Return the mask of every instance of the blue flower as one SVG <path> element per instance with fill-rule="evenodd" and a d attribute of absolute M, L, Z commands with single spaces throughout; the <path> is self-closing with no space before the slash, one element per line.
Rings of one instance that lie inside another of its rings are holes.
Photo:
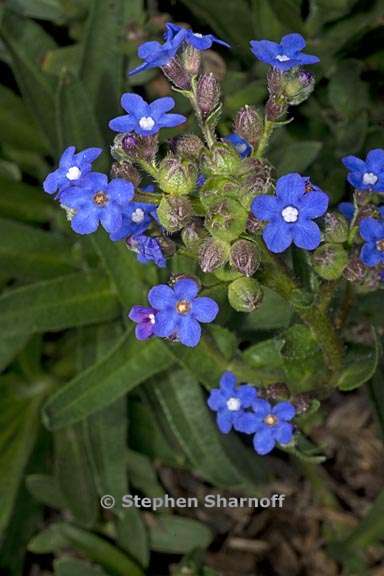
<path fill-rule="evenodd" d="M 196 185 L 198 189 L 199 188 L 202 187 L 205 183 L 207 178 L 202 174 L 200 174 L 197 179 L 196 181 Z"/>
<path fill-rule="evenodd" d="M 241 427 L 241 422 L 247 413 L 244 411 L 252 406 L 257 397 L 257 393 L 255 388 L 247 384 L 236 386 L 237 378 L 232 372 L 228 371 L 223 373 L 220 380 L 220 388 L 214 388 L 211 392 L 207 402 L 210 409 L 217 412 L 217 425 L 221 432 L 228 433 L 233 428 L 237 430 Z"/>
<path fill-rule="evenodd" d="M 305 54 L 301 52 L 307 44 L 301 34 L 293 33 L 287 35 L 282 38 L 280 44 L 268 40 L 254 41 L 250 41 L 252 53 L 260 60 L 282 71 L 286 71 L 294 67 L 304 65 L 317 63 L 320 61 L 317 56 Z"/>
<path fill-rule="evenodd" d="M 132 183 L 126 180 L 117 178 L 108 183 L 108 179 L 106 175 L 96 172 L 88 174 L 82 181 L 80 186 L 74 186 L 67 188 L 61 193 L 60 201 L 63 206 L 74 210 L 75 214 L 71 220 L 72 229 L 79 234 L 88 234 L 96 231 L 100 223 L 107 232 L 114 232 L 121 228 L 123 221 L 123 214 L 134 195 L 134 187 Z"/>
<path fill-rule="evenodd" d="M 240 156 L 242 158 L 249 157 L 252 152 L 252 146 L 244 139 L 240 136 L 234 133 L 232 133 L 225 137 L 224 140 L 229 143 L 233 146 Z"/>
<path fill-rule="evenodd" d="M 291 442 L 294 430 L 293 426 L 290 422 L 294 417 L 296 413 L 295 407 L 289 401 L 278 402 L 273 408 L 268 401 L 260 399 L 256 399 L 253 404 L 253 412 L 249 417 L 252 422 L 248 427 L 247 433 L 255 433 L 253 440 L 253 444 L 256 452 L 260 455 L 265 455 L 272 451 L 276 444 L 286 445 Z"/>
<path fill-rule="evenodd" d="M 191 45 L 196 49 L 202 51 L 211 48 L 213 43 L 217 43 L 226 47 L 230 47 L 229 44 L 219 39 L 215 35 L 211 34 L 204 35 L 199 33 L 194 33 L 191 29 L 186 29 L 182 27 L 172 23 L 167 23 L 167 33 L 171 32 L 174 35 L 173 42 L 181 32 L 184 32 L 183 40 L 187 43 Z"/>
<path fill-rule="evenodd" d="M 123 215 L 122 226 L 116 231 L 111 233 L 110 237 L 112 241 L 119 241 L 131 236 L 135 236 L 143 234 L 149 227 L 156 217 L 156 205 L 137 202 L 130 202 L 124 211 Z"/>
<path fill-rule="evenodd" d="M 158 241 L 154 238 L 142 234 L 133 236 L 127 239 L 127 243 L 133 251 L 137 253 L 137 260 L 141 263 L 145 264 L 153 262 L 159 267 L 163 269 L 166 265 L 166 260 Z"/>
<path fill-rule="evenodd" d="M 263 238 L 269 250 L 275 253 L 280 253 L 287 249 L 293 242 L 297 247 L 309 250 L 315 249 L 320 243 L 321 238 L 319 226 L 311 220 L 321 216 L 327 211 L 329 197 L 317 187 L 311 187 L 311 191 L 306 192 L 309 180 L 297 173 L 291 173 L 279 178 L 276 184 L 276 195 L 259 195 L 252 201 L 252 213 L 257 218 L 269 222 L 263 232 Z"/>
<path fill-rule="evenodd" d="M 338 208 L 339 212 L 350 222 L 353 218 L 355 210 L 354 204 L 351 202 L 343 202 L 339 203 Z"/>
<path fill-rule="evenodd" d="M 43 182 L 44 191 L 50 194 L 59 193 L 66 188 L 75 184 L 79 183 L 80 179 L 92 170 L 92 164 L 99 156 L 102 152 L 102 148 L 89 148 L 77 153 L 75 146 L 69 146 L 63 153 L 59 161 L 59 167 L 48 175 Z"/>
<path fill-rule="evenodd" d="M 360 229 L 359 227 L 360 234 L 365 241 L 360 253 L 360 257 L 363 263 L 369 267 L 373 267 L 380 263 L 384 263 L 384 222 L 371 217 L 363 219 L 360 223 Z"/>
<path fill-rule="evenodd" d="M 156 310 L 150 307 L 146 307 L 138 305 L 134 305 L 131 309 L 128 316 L 131 320 L 137 323 L 135 330 L 135 335 L 138 340 L 145 340 L 149 338 L 153 335 L 153 330 L 155 322 L 156 314 Z"/>
<path fill-rule="evenodd" d="M 186 30 L 182 29 L 175 35 L 174 32 L 167 24 L 167 29 L 165 37 L 165 42 L 162 44 L 156 41 L 144 42 L 138 49 L 138 55 L 144 62 L 129 72 L 129 76 L 134 75 L 146 70 L 166 65 L 176 54 L 184 40 L 186 35 Z"/>
<path fill-rule="evenodd" d="M 342 159 L 342 162 L 349 171 L 347 178 L 348 182 L 355 188 L 361 190 L 370 190 L 376 192 L 384 192 L 384 149 L 373 149 L 368 153 L 365 161 L 362 160 L 354 156 L 347 156 Z"/>
<path fill-rule="evenodd" d="M 109 123 L 109 127 L 114 131 L 123 133 L 133 131 L 142 136 L 150 136 L 156 134 L 162 127 L 175 127 L 185 122 L 186 118 L 182 115 L 178 114 L 171 114 L 167 113 L 175 106 L 175 100 L 171 97 L 165 97 L 157 99 L 150 104 L 146 103 L 142 97 L 133 93 L 124 93 L 121 99 L 121 105 L 129 114 L 113 118 Z"/>
<path fill-rule="evenodd" d="M 188 278 L 178 279 L 173 288 L 164 284 L 158 285 L 154 287 L 149 291 L 148 298 L 150 305 L 158 311 L 154 328 L 154 334 L 161 337 L 175 337 L 183 344 L 190 347 L 194 347 L 199 343 L 201 336 L 201 328 L 199 323 L 211 323 L 216 317 L 219 310 L 217 303 L 212 299 L 208 297 L 197 297 L 199 290 L 199 286 L 196 281 Z"/>

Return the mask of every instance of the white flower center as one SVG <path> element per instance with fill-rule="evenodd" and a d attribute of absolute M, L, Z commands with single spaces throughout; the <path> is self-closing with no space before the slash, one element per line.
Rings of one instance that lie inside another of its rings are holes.
<path fill-rule="evenodd" d="M 373 185 L 377 183 L 378 178 L 375 173 L 370 172 L 366 172 L 363 176 L 363 183 L 366 185 Z"/>
<path fill-rule="evenodd" d="M 76 166 L 73 166 L 69 168 L 66 174 L 67 179 L 71 180 L 76 180 L 80 178 L 81 174 L 81 170 Z"/>
<path fill-rule="evenodd" d="M 227 403 L 226 404 L 229 411 L 237 411 L 239 410 L 241 406 L 241 402 L 238 398 L 232 397 L 227 401 Z"/>
<path fill-rule="evenodd" d="M 153 324 L 151 325 L 155 324 L 155 315 L 152 313 L 148 315 L 148 317 L 150 324 Z"/>
<path fill-rule="evenodd" d="M 245 152 L 247 148 L 247 145 L 245 143 L 241 143 L 236 145 L 236 148 L 239 153 Z"/>
<path fill-rule="evenodd" d="M 202 38 L 203 36 L 203 34 L 199 33 L 194 33 L 194 36 L 198 38 Z"/>
<path fill-rule="evenodd" d="M 143 222 L 145 215 L 144 210 L 140 208 L 138 208 L 134 210 L 131 216 L 131 220 L 135 223 L 139 223 Z"/>
<path fill-rule="evenodd" d="M 290 223 L 296 222 L 298 218 L 299 214 L 299 213 L 298 209 L 293 206 L 287 206 L 282 210 L 281 214 L 285 222 Z"/>
<path fill-rule="evenodd" d="M 143 116 L 139 121 L 139 123 L 140 127 L 144 130 L 152 130 L 155 124 L 155 122 L 152 117 L 148 116 L 149 117 L 145 117 Z"/>
<path fill-rule="evenodd" d="M 278 61 L 282 62 L 286 62 L 290 60 L 290 56 L 289 58 L 286 54 L 280 54 L 275 57 Z"/>

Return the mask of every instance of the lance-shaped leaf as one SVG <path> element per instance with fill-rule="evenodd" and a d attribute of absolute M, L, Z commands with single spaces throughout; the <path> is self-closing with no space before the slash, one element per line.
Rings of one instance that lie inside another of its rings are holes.
<path fill-rule="evenodd" d="M 376 371 L 381 352 L 381 348 L 380 341 L 375 333 L 375 346 L 370 350 L 354 350 L 349 352 L 346 357 L 344 368 L 338 376 L 336 386 L 343 391 L 348 391 L 357 388 L 370 380 L 374 375 Z"/>
<path fill-rule="evenodd" d="M 205 549 L 209 546 L 212 540 L 212 533 L 208 527 L 194 519 L 174 516 L 170 514 L 158 514 L 151 519 L 150 528 L 150 535 L 151 549 L 158 552 L 180 554 L 188 553 L 197 548 Z"/>

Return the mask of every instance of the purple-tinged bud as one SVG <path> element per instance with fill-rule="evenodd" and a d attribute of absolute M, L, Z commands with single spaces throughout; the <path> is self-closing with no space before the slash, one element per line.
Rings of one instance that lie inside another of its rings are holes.
<path fill-rule="evenodd" d="M 236 310 L 240 312 L 251 312 L 256 309 L 258 305 L 262 302 L 263 296 L 263 290 L 259 282 L 254 279 L 242 277 L 231 283 L 228 288 L 228 299 L 231 306 Z"/>
<path fill-rule="evenodd" d="M 324 217 L 324 237 L 327 242 L 336 243 L 343 243 L 347 241 L 349 232 L 349 226 L 347 221 L 341 213 L 335 212 L 328 212 Z"/>
<path fill-rule="evenodd" d="M 246 105 L 240 109 L 236 115 L 233 126 L 234 132 L 246 140 L 255 148 L 258 144 L 263 131 L 263 120 L 255 107 Z"/>
<path fill-rule="evenodd" d="M 280 119 L 286 114 L 288 107 L 287 102 L 284 97 L 279 96 L 279 97 L 270 96 L 266 104 L 265 108 L 266 116 L 269 121 L 275 121 Z"/>
<path fill-rule="evenodd" d="M 308 410 L 311 406 L 313 398 L 312 397 L 310 393 L 301 393 L 303 394 L 299 394 L 294 398 L 293 403 L 296 409 L 296 414 L 298 415 L 303 414 L 308 411 Z"/>
<path fill-rule="evenodd" d="M 186 195 L 190 193 L 195 189 L 197 177 L 198 176 L 197 167 L 194 163 L 188 160 L 181 160 L 173 156 L 169 155 L 162 160 L 159 167 L 158 183 L 162 191 L 177 196 Z"/>
<path fill-rule="evenodd" d="M 181 59 L 183 67 L 185 71 L 190 77 L 194 77 L 198 75 L 200 70 L 201 60 L 201 52 L 193 47 L 191 44 L 187 44 L 183 50 L 181 54 Z"/>
<path fill-rule="evenodd" d="M 231 242 L 239 238 L 241 234 L 245 231 L 248 214 L 247 210 L 236 200 L 231 198 L 224 198 L 211 206 L 205 218 L 205 226 L 212 236 L 228 242 Z"/>
<path fill-rule="evenodd" d="M 218 143 L 210 150 L 204 150 L 201 156 L 201 169 L 204 175 L 211 176 L 209 175 L 228 176 L 236 174 L 241 164 L 241 159 L 233 147 L 224 143 Z"/>
<path fill-rule="evenodd" d="M 267 77 L 267 82 L 268 92 L 270 96 L 279 96 L 283 93 L 283 89 L 285 82 L 285 73 L 279 69 L 274 67 L 270 67 Z"/>
<path fill-rule="evenodd" d="M 203 149 L 204 149 L 204 145 L 201 139 L 197 135 L 191 134 L 186 134 L 176 139 L 175 148 L 175 152 L 177 156 L 182 158 L 198 160 Z"/>
<path fill-rule="evenodd" d="M 115 160 L 121 162 L 126 161 L 135 162 L 140 159 L 144 159 L 148 161 L 152 161 L 157 153 L 158 145 L 158 135 L 143 137 L 134 133 L 126 133 L 124 134 L 118 134 L 115 138 L 111 150 L 111 154 Z"/>
<path fill-rule="evenodd" d="M 176 246 L 175 242 L 168 237 L 164 236 L 157 236 L 156 239 L 161 248 L 162 252 L 166 258 L 173 256 L 176 252 Z"/>
<path fill-rule="evenodd" d="M 122 178 L 127 180 L 131 182 L 136 187 L 138 187 L 142 179 L 140 174 L 133 164 L 126 162 L 114 162 L 111 167 L 111 178 Z"/>
<path fill-rule="evenodd" d="M 137 148 L 138 142 L 138 136 L 134 133 L 128 133 L 123 135 L 121 144 L 124 151 L 130 153 Z"/>
<path fill-rule="evenodd" d="M 192 250 L 196 249 L 207 236 L 208 234 L 206 230 L 203 225 L 202 221 L 198 219 L 194 219 L 191 223 L 184 227 L 181 233 L 181 237 L 184 244 L 187 248 Z"/>
<path fill-rule="evenodd" d="M 193 211 L 191 203 L 187 197 L 181 196 L 163 196 L 159 206 L 157 209 L 157 213 L 160 223 L 168 232 L 173 233 L 178 231 L 185 227 L 191 220 Z"/>
<path fill-rule="evenodd" d="M 367 273 L 367 268 L 360 259 L 358 254 L 354 254 L 350 259 L 345 268 L 343 272 L 343 277 L 348 281 L 354 284 L 362 282 Z"/>
<path fill-rule="evenodd" d="M 272 176 L 272 166 L 267 161 L 254 158 L 248 158 L 242 161 L 242 185 L 251 201 L 256 195 L 268 193 L 273 183 Z"/>
<path fill-rule="evenodd" d="M 182 64 L 178 58 L 172 58 L 168 63 L 161 67 L 164 74 L 171 82 L 175 86 L 180 89 L 185 90 L 189 90 L 191 86 L 190 82 L 190 78 L 188 74 Z"/>
<path fill-rule="evenodd" d="M 260 390 L 262 397 L 269 400 L 275 401 L 284 399 L 288 399 L 290 397 L 290 393 L 288 387 L 283 383 L 275 383 Z"/>
<path fill-rule="evenodd" d="M 342 275 L 344 270 L 348 263 L 348 254 L 340 244 L 324 244 L 315 250 L 312 256 L 313 267 L 314 269 L 320 277 L 326 280 L 338 280 Z"/>
<path fill-rule="evenodd" d="M 246 230 L 252 234 L 258 234 L 264 229 L 265 225 L 265 221 L 260 220 L 255 217 L 251 212 L 248 217 L 247 223 L 246 226 Z"/>
<path fill-rule="evenodd" d="M 288 102 L 291 105 L 298 105 L 308 99 L 314 88 L 315 84 L 315 78 L 313 74 L 306 70 L 300 68 L 298 69 L 292 69 L 285 77 L 286 80 L 283 89 Z"/>
<path fill-rule="evenodd" d="M 198 79 L 197 90 L 197 102 L 200 110 L 202 114 L 205 118 L 209 116 L 217 107 L 219 103 L 220 99 L 220 86 L 215 77 L 213 73 L 205 73 Z"/>
<path fill-rule="evenodd" d="M 358 224 L 364 219 L 370 217 L 378 219 L 382 218 L 381 217 L 381 215 L 379 211 L 377 206 L 370 204 L 366 205 L 364 205 L 359 207 L 358 214 L 356 220 L 356 224 Z"/>
<path fill-rule="evenodd" d="M 209 238 L 201 246 L 199 250 L 199 262 L 201 270 L 206 273 L 212 272 L 225 265 L 229 257 L 230 246 L 227 242 L 215 239 Z"/>
<path fill-rule="evenodd" d="M 260 266 L 260 256 L 256 247 L 252 242 L 245 240 L 238 240 L 232 245 L 230 253 L 230 263 L 231 267 L 248 277 L 252 276 Z"/>

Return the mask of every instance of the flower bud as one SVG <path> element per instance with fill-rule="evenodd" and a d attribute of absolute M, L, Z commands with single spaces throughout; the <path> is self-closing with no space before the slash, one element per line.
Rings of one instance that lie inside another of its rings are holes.
<path fill-rule="evenodd" d="M 349 228 L 347 220 L 340 213 L 336 212 L 328 212 L 324 217 L 324 229 L 325 241 L 333 243 L 344 243 L 348 238 Z"/>
<path fill-rule="evenodd" d="M 159 167 L 158 182 L 161 189 L 165 192 L 175 196 L 186 195 L 192 192 L 196 186 L 197 174 L 197 166 L 188 160 L 181 160 L 172 156 L 166 156 L 161 162 Z"/>
<path fill-rule="evenodd" d="M 298 415 L 303 414 L 308 411 L 308 410 L 311 406 L 313 399 L 311 394 L 307 392 L 308 393 L 302 393 L 297 395 L 294 399 L 293 403 L 296 409 L 296 414 Z"/>
<path fill-rule="evenodd" d="M 348 281 L 355 284 L 361 282 L 365 277 L 367 272 L 367 268 L 360 259 L 358 254 L 354 254 L 350 259 L 345 268 L 343 272 L 343 277 Z"/>
<path fill-rule="evenodd" d="M 294 68 L 286 76 L 286 81 L 284 87 L 284 93 L 290 105 L 298 105 L 308 99 L 314 88 L 315 84 L 315 78 L 313 74 L 307 70 Z"/>
<path fill-rule="evenodd" d="M 255 148 L 259 141 L 263 131 L 263 120 L 255 107 L 246 105 L 240 109 L 237 114 L 234 121 L 234 132 L 246 140 Z"/>
<path fill-rule="evenodd" d="M 285 73 L 279 69 L 275 67 L 271 67 L 268 72 L 267 77 L 267 82 L 268 92 L 270 96 L 280 96 L 283 92 L 284 85 L 285 81 Z"/>
<path fill-rule="evenodd" d="M 192 134 L 188 134 L 182 136 L 176 140 L 175 147 L 175 152 L 178 157 L 183 158 L 198 160 L 203 149 L 204 145 L 201 139 L 196 135 Z"/>
<path fill-rule="evenodd" d="M 209 238 L 202 244 L 199 250 L 199 262 L 201 270 L 206 273 L 211 272 L 225 265 L 228 260 L 230 248 L 229 244 L 223 241 L 211 238 Z"/>
<path fill-rule="evenodd" d="M 198 79 L 197 90 L 197 102 L 200 110 L 202 114 L 205 118 L 209 116 L 217 107 L 219 103 L 220 99 L 220 86 L 217 81 L 213 73 L 205 73 Z"/>
<path fill-rule="evenodd" d="M 289 399 L 290 393 L 288 387 L 283 383 L 275 383 L 260 390 L 263 397 L 269 400 L 275 401 L 283 399 Z"/>
<path fill-rule="evenodd" d="M 228 288 L 228 299 L 231 306 L 236 310 L 240 312 L 252 312 L 261 302 L 263 298 L 263 291 L 259 282 L 254 279 L 242 277 L 231 283 Z"/>
<path fill-rule="evenodd" d="M 341 277 L 348 262 L 348 254 L 340 244 L 324 244 L 316 249 L 312 256 L 312 260 L 314 269 L 324 280 L 336 280 Z"/>
<path fill-rule="evenodd" d="M 230 255 L 230 261 L 231 267 L 248 277 L 252 276 L 260 266 L 260 256 L 256 247 L 252 242 L 245 240 L 238 240 L 232 245 Z"/>
<path fill-rule="evenodd" d="M 134 162 L 141 158 L 151 162 L 157 153 L 158 145 L 158 135 L 143 137 L 131 132 L 131 133 L 119 134 L 115 137 L 111 150 L 111 154 L 115 160 L 120 162 L 125 161 Z"/>
<path fill-rule="evenodd" d="M 190 83 L 190 78 L 188 74 L 181 63 L 178 58 L 172 58 L 169 62 L 161 67 L 164 74 L 171 82 L 175 86 L 180 89 L 185 90 L 189 90 L 191 86 Z"/>
<path fill-rule="evenodd" d="M 133 164 L 125 161 L 123 162 L 114 162 L 111 167 L 111 178 L 122 178 L 127 180 L 131 182 L 136 187 L 138 187 L 142 179 L 140 174 Z"/>
<path fill-rule="evenodd" d="M 245 231 L 248 215 L 247 210 L 236 200 L 229 198 L 225 198 L 212 205 L 205 218 L 205 225 L 211 234 L 213 236 L 229 242 L 239 238 L 240 235 Z"/>
<path fill-rule="evenodd" d="M 197 76 L 199 72 L 201 63 L 201 55 L 200 51 L 195 48 L 191 45 L 187 44 L 183 50 L 181 54 L 181 59 L 183 67 L 186 73 L 191 77 Z"/>
<path fill-rule="evenodd" d="M 201 169 L 204 175 L 211 176 L 209 175 L 229 176 L 235 174 L 238 170 L 241 164 L 241 160 L 238 154 L 232 146 L 224 143 L 218 143 L 210 150 L 204 150 L 201 156 Z"/>
<path fill-rule="evenodd" d="M 288 105 L 284 97 L 277 97 L 271 96 L 268 100 L 265 107 L 266 116 L 269 121 L 275 121 L 280 119 L 287 113 Z"/>
<path fill-rule="evenodd" d="M 187 197 L 171 196 L 163 196 L 157 209 L 157 213 L 160 223 L 168 232 L 173 233 L 180 230 L 190 222 L 193 212 L 191 202 Z"/>
<path fill-rule="evenodd" d="M 161 248 L 162 252 L 166 258 L 173 256 L 176 252 L 176 245 L 174 241 L 170 238 L 166 236 L 157 236 L 156 239 Z"/>
<path fill-rule="evenodd" d="M 260 194 L 267 194 L 273 184 L 272 175 L 272 167 L 267 161 L 254 158 L 246 158 L 242 164 L 241 187 L 244 192 L 240 194 L 243 203 L 249 207 L 254 197 Z"/>
<path fill-rule="evenodd" d="M 202 223 L 199 219 L 194 219 L 191 223 L 184 227 L 181 233 L 182 241 L 186 247 L 192 250 L 196 249 L 207 236 L 207 232 Z"/>
<path fill-rule="evenodd" d="M 251 212 L 248 216 L 246 227 L 246 230 L 252 234 L 257 234 L 261 232 L 265 226 L 265 222 L 256 218 Z"/>

